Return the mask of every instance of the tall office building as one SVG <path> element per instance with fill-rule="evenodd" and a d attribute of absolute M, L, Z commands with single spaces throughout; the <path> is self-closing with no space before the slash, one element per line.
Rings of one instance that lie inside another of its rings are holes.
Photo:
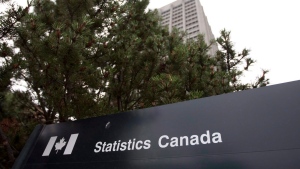
<path fill-rule="evenodd" d="M 202 6 L 199 1 L 200 0 L 176 0 L 176 1 L 172 3 L 158 9 L 159 14 L 162 16 L 162 23 L 160 23 L 164 26 L 167 26 L 170 32 L 171 32 L 172 28 L 175 27 L 179 29 L 179 30 L 186 31 L 187 35 L 185 40 L 196 40 L 198 35 L 200 34 L 204 34 L 206 43 L 210 43 L 210 40 L 215 39 L 213 34 L 212 33 L 211 28 L 208 22 Z M 211 46 L 210 55 L 214 55 L 217 50 L 218 49 L 216 44 Z"/>

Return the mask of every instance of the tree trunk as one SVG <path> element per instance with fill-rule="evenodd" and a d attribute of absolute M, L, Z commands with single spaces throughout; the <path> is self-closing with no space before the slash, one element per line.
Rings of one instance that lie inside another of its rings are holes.
<path fill-rule="evenodd" d="M 3 144 L 6 149 L 8 156 L 10 164 L 11 162 L 12 164 L 15 160 L 15 158 L 13 152 L 13 151 L 9 143 L 8 139 L 2 129 L 0 125 L 0 138 L 3 142 Z"/>

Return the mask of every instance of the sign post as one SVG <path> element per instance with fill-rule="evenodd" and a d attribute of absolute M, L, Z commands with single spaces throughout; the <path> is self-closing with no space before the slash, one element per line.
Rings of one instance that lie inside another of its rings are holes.
<path fill-rule="evenodd" d="M 251 169 L 267 168 L 278 169 L 286 168 L 293 169 L 300 169 L 300 81 L 288 83 L 205 98 L 122 113 L 118 114 L 44 126 L 36 130 L 28 141 L 29 148 L 24 150 L 22 160 L 18 159 L 13 168 L 35 169 L 40 168 L 86 169 L 101 168 L 130 169 L 135 168 L 152 169 L 156 168 L 173 169 L 193 168 L 214 169 L 236 169 L 240 168 Z"/>

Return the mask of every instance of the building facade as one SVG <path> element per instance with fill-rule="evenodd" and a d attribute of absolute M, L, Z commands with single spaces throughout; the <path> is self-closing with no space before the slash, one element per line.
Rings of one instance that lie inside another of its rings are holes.
<path fill-rule="evenodd" d="M 162 7 L 158 9 L 158 11 L 162 18 L 162 20 L 161 24 L 164 26 L 168 27 L 168 28 L 171 33 L 172 28 L 175 27 L 178 29 L 187 33 L 185 40 L 197 40 L 197 36 L 200 34 L 204 34 L 204 37 L 207 44 L 209 44 L 210 41 L 215 39 L 214 35 L 212 33 L 211 28 L 208 22 L 207 18 L 205 14 L 202 6 L 199 1 L 200 0 L 176 0 L 176 1 L 172 3 Z M 212 55 L 216 54 L 215 53 L 218 49 L 216 44 L 213 44 L 209 53 Z"/>

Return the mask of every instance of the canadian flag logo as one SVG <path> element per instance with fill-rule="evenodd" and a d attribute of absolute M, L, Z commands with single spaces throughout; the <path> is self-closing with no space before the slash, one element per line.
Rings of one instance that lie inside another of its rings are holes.
<path fill-rule="evenodd" d="M 74 134 L 71 134 L 70 138 L 69 139 L 67 143 L 64 137 L 58 140 L 60 141 L 56 142 L 58 136 L 55 136 L 51 137 L 42 155 L 43 156 L 49 156 L 50 153 L 53 148 L 54 147 L 55 147 L 56 155 L 60 149 L 61 150 L 66 146 L 65 150 L 63 154 L 64 155 L 70 155 L 72 152 L 76 142 L 77 138 L 79 134 L 78 133 Z"/>

